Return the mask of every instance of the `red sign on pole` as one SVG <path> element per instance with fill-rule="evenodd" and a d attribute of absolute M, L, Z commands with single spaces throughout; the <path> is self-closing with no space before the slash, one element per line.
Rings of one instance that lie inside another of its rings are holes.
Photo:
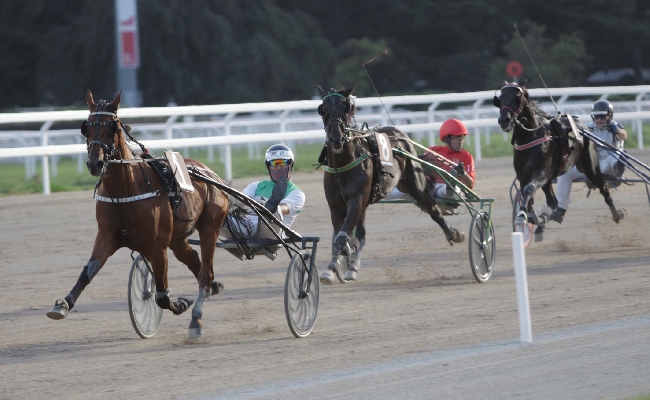
<path fill-rule="evenodd" d="M 523 66 L 517 61 L 512 61 L 507 65 L 506 70 L 507 74 L 512 77 L 516 78 L 520 76 L 523 72 Z"/>
<path fill-rule="evenodd" d="M 121 39 L 120 67 L 139 67 L 139 60 L 137 48 L 137 37 L 135 31 L 124 31 L 120 33 Z"/>
<path fill-rule="evenodd" d="M 138 26 L 136 0 L 116 0 L 117 37 L 118 53 L 118 67 L 121 68 L 131 69 L 139 67 L 139 57 Z"/>

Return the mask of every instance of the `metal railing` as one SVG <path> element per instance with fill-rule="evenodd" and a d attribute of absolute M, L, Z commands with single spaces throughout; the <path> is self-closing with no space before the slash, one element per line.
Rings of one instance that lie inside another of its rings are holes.
<path fill-rule="evenodd" d="M 324 139 L 321 119 L 315 112 L 321 100 L 304 100 L 287 102 L 120 109 L 119 116 L 127 124 L 131 118 L 144 122 L 131 123 L 135 135 L 141 139 L 146 139 L 146 145 L 154 149 L 182 149 L 207 146 L 210 158 L 214 147 L 221 147 L 226 180 L 232 179 L 231 146 L 286 141 Z M 358 121 L 384 125 L 394 122 L 397 128 L 422 140 L 427 135 L 429 143 L 435 143 L 436 132 L 444 120 L 451 117 L 462 119 L 466 126 L 472 130 L 475 160 L 481 161 L 481 134 L 499 131 L 497 123 L 498 110 L 491 105 L 493 95 L 499 95 L 498 91 L 404 96 L 391 96 L 380 98 L 359 98 L 355 100 Z M 63 155 L 78 154 L 80 159 L 86 151 L 85 144 L 70 144 L 70 140 L 77 141 L 81 136 L 77 130 L 50 130 L 54 123 L 64 121 L 84 121 L 89 114 L 86 110 L 56 111 L 0 114 L 0 126 L 10 124 L 42 124 L 38 131 L 0 131 L 0 146 L 8 144 L 13 147 L 0 148 L 0 159 L 25 157 L 26 170 L 30 159 L 35 169 L 35 157 L 41 157 L 44 195 L 50 193 L 50 157 Z M 589 110 L 594 98 L 605 99 L 612 95 L 634 96 L 634 100 L 614 102 L 617 121 L 632 121 L 639 148 L 643 148 L 642 121 L 650 118 L 650 101 L 645 99 L 650 92 L 650 85 L 638 86 L 554 88 L 549 90 L 560 110 L 574 114 L 584 120 L 589 120 Z M 535 99 L 548 99 L 546 89 L 531 89 L 528 94 Z M 544 101 L 539 106 L 552 114 L 556 113 L 550 102 Z M 69 141 L 64 144 L 55 144 L 62 141 Z M 582 98 L 575 102 L 572 97 Z"/>

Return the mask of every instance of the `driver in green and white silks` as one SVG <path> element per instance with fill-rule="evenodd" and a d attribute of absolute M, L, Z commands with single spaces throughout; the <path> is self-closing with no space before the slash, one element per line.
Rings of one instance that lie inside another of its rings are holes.
<path fill-rule="evenodd" d="M 265 156 L 265 164 L 269 173 L 270 179 L 251 183 L 243 190 L 244 194 L 254 199 L 278 217 L 287 228 L 291 226 L 304 206 L 306 194 L 291 181 L 291 174 L 294 163 L 294 155 L 290 148 L 282 144 L 275 144 L 267 149 Z M 258 221 L 259 217 L 251 210 L 248 217 L 253 232 L 257 232 Z M 228 237 L 227 229 L 224 225 L 222 229 L 222 236 Z M 255 239 L 273 239 L 276 237 L 257 237 Z"/>

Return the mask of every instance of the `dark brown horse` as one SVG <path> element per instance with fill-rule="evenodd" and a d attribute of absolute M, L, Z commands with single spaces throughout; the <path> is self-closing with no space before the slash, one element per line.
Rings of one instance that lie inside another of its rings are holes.
<path fill-rule="evenodd" d="M 494 97 L 494 105 L 500 109 L 499 124 L 503 131 L 513 130 L 512 143 L 514 147 L 514 168 L 521 187 L 522 202 L 515 221 L 515 225 L 529 222 L 538 225 L 537 234 L 542 232 L 546 218 L 538 219 L 533 208 L 535 190 L 541 187 L 546 197 L 547 204 L 552 210 L 558 206 L 552 187 L 552 179 L 566 172 L 575 165 L 599 189 L 611 211 L 614 220 L 617 224 L 624 214 L 615 208 L 606 183 L 600 171 L 595 144 L 579 133 L 579 129 L 587 129 L 581 122 L 571 116 L 563 115 L 554 118 L 542 111 L 532 104 L 524 84 L 504 82 L 500 97 Z"/>
<path fill-rule="evenodd" d="M 463 242 L 464 236 L 462 232 L 448 226 L 434 200 L 426 189 L 426 178 L 422 167 L 416 162 L 404 157 L 395 156 L 392 166 L 382 165 L 378 152 L 392 153 L 391 148 L 399 147 L 418 157 L 415 149 L 408 136 L 391 125 L 362 132 L 354 129 L 349 125 L 356 109 L 350 96 L 355 88 L 337 91 L 332 88 L 328 93 L 318 87 L 323 102 L 318 108 L 318 112 L 322 117 L 326 134 L 326 146 L 327 167 L 324 176 L 324 189 L 330 211 L 333 230 L 332 259 L 327 270 L 321 276 L 321 281 L 326 284 L 332 284 L 334 275 L 339 267 L 338 259 L 343 251 L 350 255 L 350 263 L 345 275 L 345 280 L 356 280 L 360 264 L 360 255 L 365 242 L 365 229 L 364 224 L 366 208 L 383 197 L 396 187 L 402 192 L 409 194 L 416 202 L 418 207 L 428 214 L 441 228 L 450 244 Z M 372 143 L 383 139 L 375 140 L 374 132 L 385 133 L 390 143 Z M 354 229 L 355 239 L 350 239 Z"/>
<path fill-rule="evenodd" d="M 193 310 L 189 334 L 190 338 L 200 336 L 203 300 L 223 288 L 214 278 L 213 267 L 213 257 L 219 230 L 226 216 L 229 204 L 228 196 L 213 185 L 192 179 L 193 192 L 183 192 L 181 202 L 175 202 L 173 208 L 167 191 L 176 189 L 167 187 L 150 164 L 139 161 L 127 144 L 125 136 L 128 132 L 117 116 L 122 92 L 110 103 L 101 100 L 96 105 L 89 90 L 85 98 L 91 115 L 82 125 L 82 133 L 87 139 L 88 158 L 87 165 L 91 175 L 101 177 L 96 192 L 96 217 L 98 229 L 91 256 L 70 293 L 63 299 L 56 300 L 55 307 L 46 315 L 53 319 L 63 319 L 74 306 L 81 293 L 103 266 L 107 259 L 120 248 L 126 247 L 139 253 L 148 260 L 153 270 L 156 286 L 156 304 L 179 315 L 188 309 L 192 301 L 181 298 L 171 302 L 168 292 L 168 267 L 167 248 L 171 249 L 178 260 L 187 265 L 199 282 L 199 294 Z M 187 237 L 195 230 L 199 232 L 201 257 L 189 246 Z M 186 165 L 196 166 L 216 175 L 199 162 L 185 158 Z M 119 160 L 133 160 L 120 164 Z"/>

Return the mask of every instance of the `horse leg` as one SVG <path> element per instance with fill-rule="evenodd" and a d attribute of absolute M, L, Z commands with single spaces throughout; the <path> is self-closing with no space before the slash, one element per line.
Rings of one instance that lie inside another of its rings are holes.
<path fill-rule="evenodd" d="M 196 339 L 202 336 L 202 325 L 201 320 L 203 312 L 203 308 L 204 300 L 213 293 L 214 276 L 213 265 L 213 259 L 219 231 L 226 217 L 227 204 L 223 209 L 217 208 L 207 209 L 203 212 L 214 217 L 207 220 L 200 220 L 197 228 L 199 232 L 201 256 L 201 267 L 198 275 L 199 287 L 199 292 L 194 306 L 192 310 L 192 318 L 188 330 L 188 339 Z M 219 291 L 219 284 L 217 281 L 217 294 Z"/>
<path fill-rule="evenodd" d="M 603 187 L 599 187 L 600 192 L 609 208 L 613 218 L 614 222 L 618 224 L 620 220 L 624 218 L 625 214 L 625 210 L 621 209 L 621 210 L 616 209 L 615 204 L 614 206 L 613 200 L 605 183 L 601 186 Z"/>
<path fill-rule="evenodd" d="M 174 315 L 179 315 L 185 312 L 193 302 L 192 300 L 180 297 L 175 301 L 170 300 L 168 286 L 168 260 L 166 248 L 156 248 L 154 246 L 141 253 L 149 262 L 153 271 L 154 278 L 156 285 L 156 303 L 160 308 L 170 310 Z"/>
<path fill-rule="evenodd" d="M 449 244 L 453 246 L 453 243 L 461 243 L 465 241 L 465 236 L 463 232 L 455 228 L 449 226 L 447 222 L 442 215 L 438 207 L 434 205 L 429 213 L 430 217 L 441 227 Z"/>
<path fill-rule="evenodd" d="M 516 225 L 521 224 L 525 224 L 528 220 L 528 213 L 532 206 L 533 199 L 536 188 L 532 182 L 524 186 L 521 190 L 521 199 L 522 199 L 519 210 L 516 216 L 514 224 Z"/>
<path fill-rule="evenodd" d="M 350 261 L 348 269 L 343 279 L 356 282 L 361 263 L 361 253 L 365 243 L 365 211 L 363 211 L 357 223 L 355 230 L 355 236 L 349 240 L 350 247 L 352 248 L 352 253 L 350 256 Z"/>
<path fill-rule="evenodd" d="M 548 207 L 552 210 L 556 209 L 558 205 L 558 201 L 555 195 L 552 185 L 552 180 L 548 180 L 543 186 L 542 184 L 542 189 L 545 195 L 546 199 L 546 203 Z"/>
<path fill-rule="evenodd" d="M 57 299 L 54 306 L 46 315 L 51 319 L 58 320 L 66 318 L 69 310 L 73 308 L 77 300 L 81 293 L 103 266 L 108 258 L 120 247 L 116 241 L 110 236 L 98 233 L 96 237 L 92 253 L 90 259 L 84 267 L 76 283 L 68 295 L 63 299 Z"/>
<path fill-rule="evenodd" d="M 177 259 L 181 262 L 186 265 L 196 278 L 198 283 L 201 267 L 201 261 L 197 251 L 190 246 L 186 239 L 182 239 L 171 242 L 170 248 Z M 214 280 L 211 285 L 211 290 L 209 296 L 218 294 L 224 290 L 224 285 Z"/>
<path fill-rule="evenodd" d="M 588 177 L 589 180 L 597 186 L 600 192 L 609 208 L 613 218 L 614 222 L 618 224 L 620 220 L 624 218 L 625 214 L 625 210 L 618 210 L 615 206 L 607 185 L 604 178 L 600 172 L 596 173 L 591 176 L 585 170 L 585 173 Z"/>
<path fill-rule="evenodd" d="M 356 196 L 358 197 L 348 199 L 345 218 L 340 226 L 340 224 L 340 216 L 334 211 L 331 212 L 334 230 L 332 248 L 332 258 L 327 270 L 322 273 L 320 277 L 321 284 L 333 284 L 334 280 L 334 270 L 339 267 L 338 258 L 343 251 L 349 249 L 349 235 L 354 227 L 357 223 L 362 213 L 364 196 Z M 338 233 L 336 229 L 339 224 L 340 227 Z"/>

